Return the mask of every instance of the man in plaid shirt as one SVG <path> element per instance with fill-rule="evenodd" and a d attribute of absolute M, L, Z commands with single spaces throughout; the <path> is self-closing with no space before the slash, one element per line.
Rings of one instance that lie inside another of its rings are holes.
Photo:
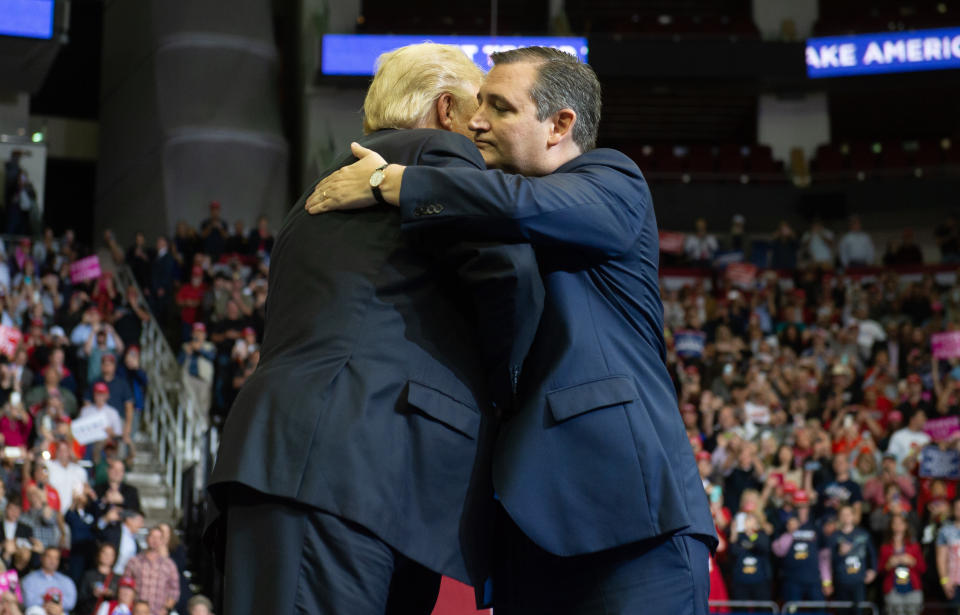
<path fill-rule="evenodd" d="M 172 559 L 162 553 L 161 549 L 164 543 L 164 535 L 160 527 L 153 527 L 147 537 L 148 548 L 145 552 L 132 558 L 127 565 L 124 576 L 132 577 L 136 583 L 139 599 L 149 603 L 152 615 L 165 615 L 171 611 L 178 601 L 180 591 L 178 570 Z"/>

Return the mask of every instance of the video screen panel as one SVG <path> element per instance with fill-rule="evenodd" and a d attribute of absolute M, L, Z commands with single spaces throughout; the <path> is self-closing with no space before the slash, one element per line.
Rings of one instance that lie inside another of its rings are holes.
<path fill-rule="evenodd" d="M 50 39 L 53 35 L 55 0 L 0 0 L 0 35 L 45 39 Z"/>
<path fill-rule="evenodd" d="M 462 36 L 394 35 L 367 35 L 329 34 L 323 36 L 321 70 L 324 75 L 357 76 L 370 76 L 374 74 L 375 61 L 380 54 L 402 46 L 425 42 L 457 45 L 485 71 L 490 68 L 489 54 L 498 51 L 530 46 L 545 46 L 558 48 L 578 57 L 582 61 L 587 62 L 587 39 L 579 37 L 508 37 Z"/>
<path fill-rule="evenodd" d="M 810 78 L 841 77 L 876 74 L 955 69 L 960 68 L 960 27 L 911 31 L 812 38 L 807 40 L 806 53 L 807 74 Z"/>

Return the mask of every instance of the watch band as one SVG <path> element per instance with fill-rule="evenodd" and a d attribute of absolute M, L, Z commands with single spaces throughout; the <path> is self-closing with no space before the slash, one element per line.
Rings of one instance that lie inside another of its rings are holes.
<path fill-rule="evenodd" d="M 371 181 L 371 191 L 377 203 L 384 205 L 388 205 L 387 201 L 384 198 L 381 190 L 379 186 L 383 179 L 383 172 L 388 165 L 389 164 L 383 164 L 375 170 L 372 176 L 380 172 L 380 180 L 374 185 Z"/>

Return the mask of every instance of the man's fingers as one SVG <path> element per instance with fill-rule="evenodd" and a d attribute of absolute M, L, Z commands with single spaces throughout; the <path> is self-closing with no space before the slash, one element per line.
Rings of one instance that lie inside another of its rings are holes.
<path fill-rule="evenodd" d="M 366 148 L 355 142 L 351 142 L 351 151 L 356 158 L 361 159 L 374 153 L 372 150 Z"/>

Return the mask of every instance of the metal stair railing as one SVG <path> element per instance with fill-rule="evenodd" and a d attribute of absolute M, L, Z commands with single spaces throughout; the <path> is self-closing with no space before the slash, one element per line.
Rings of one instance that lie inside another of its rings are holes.
<path fill-rule="evenodd" d="M 143 421 L 150 440 L 156 445 L 158 459 L 163 469 L 164 484 L 172 489 L 174 513 L 179 516 L 183 502 L 183 472 L 192 464 L 204 465 L 205 457 L 203 450 L 206 434 L 209 428 L 209 417 L 199 415 L 197 403 L 191 391 L 182 384 L 181 370 L 174 353 L 154 315 L 150 312 L 150 320 L 142 321 L 141 346 L 141 365 L 148 377 Z M 132 286 L 136 288 L 138 300 L 143 300 L 142 292 L 129 267 L 124 264 L 116 263 L 116 275 L 122 289 Z M 199 492 L 201 485 L 195 484 L 188 487 Z M 202 471 L 196 473 L 198 480 L 207 474 Z"/>

